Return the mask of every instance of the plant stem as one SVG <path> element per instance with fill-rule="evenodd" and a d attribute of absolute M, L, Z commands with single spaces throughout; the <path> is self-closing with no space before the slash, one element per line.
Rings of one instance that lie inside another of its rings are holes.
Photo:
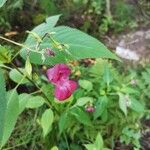
<path fill-rule="evenodd" d="M 32 95 L 43 92 L 40 90 L 38 90 L 32 93 L 29 93 Z"/>
<path fill-rule="evenodd" d="M 1 64 L 0 66 L 1 68 L 5 68 L 9 70 L 13 69 L 5 65 Z"/>
<path fill-rule="evenodd" d="M 39 90 L 40 90 L 43 95 L 45 102 L 48 106 L 49 108 L 53 108 L 52 107 L 49 102 L 49 100 L 45 94 L 39 86 L 32 80 L 27 76 L 24 77 L 29 81 Z M 2 39 L 9 42 L 21 47 L 28 49 L 27 50 L 36 52 L 41 54 L 41 52 L 35 51 L 24 45 L 11 40 L 3 37 L 1 36 L 0 35 L 0 39 Z M 20 74 L 24 76 L 24 73 L 17 68 L 14 64 L 15 63 L 10 62 L 10 63 Z M 57 108 L 56 110 L 54 106 L 54 108 L 57 114 L 59 114 L 59 111 L 58 113 Z M 3 57 L 6 59 L 7 59 L 5 56 L 1 55 Z"/>
<path fill-rule="evenodd" d="M 110 7 L 110 0 L 106 0 L 106 12 L 108 17 L 111 18 L 112 18 Z"/>
<path fill-rule="evenodd" d="M 13 57 L 11 60 L 12 62 L 13 60 L 14 59 L 18 56 L 18 55 L 20 52 L 19 50 Z"/>
<path fill-rule="evenodd" d="M 70 150 L 67 138 L 65 133 L 64 132 L 64 137 L 66 142 L 67 148 L 69 150 Z"/>
<path fill-rule="evenodd" d="M 11 40 L 3 37 L 1 36 L 0 35 L 0 39 L 2 39 L 8 42 L 12 43 L 16 45 L 24 48 L 28 50 L 28 51 L 37 52 L 35 53 L 40 53 L 41 55 L 41 52 L 33 50 L 27 46 L 23 44 L 21 44 L 17 42 Z"/>
<path fill-rule="evenodd" d="M 26 46 L 17 42 L 11 40 L 3 37 L 1 36 L 0 35 L 0 39 L 2 39 L 9 42 L 21 47 L 23 47 L 30 50 L 31 49 Z"/>
<path fill-rule="evenodd" d="M 33 81 L 28 77 L 26 75 L 25 78 L 33 84 L 37 89 L 41 91 L 44 97 L 44 99 L 47 105 L 51 108 L 51 104 L 50 106 L 49 101 L 47 97 L 40 87 Z M 24 76 L 24 73 L 17 68 L 14 64 L 15 63 L 10 62 L 10 63 L 20 74 Z M 1 56 L 6 59 L 6 57 L 2 55 Z M 5 66 L 5 68 L 6 68 L 6 67 Z"/>

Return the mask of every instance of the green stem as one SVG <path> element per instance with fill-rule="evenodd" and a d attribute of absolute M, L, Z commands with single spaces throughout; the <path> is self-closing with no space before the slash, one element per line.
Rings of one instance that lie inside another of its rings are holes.
<path fill-rule="evenodd" d="M 33 81 L 28 77 L 26 75 L 25 78 L 33 84 L 37 89 L 41 91 L 44 97 L 45 102 L 51 109 L 51 106 L 47 97 L 39 86 Z M 24 76 L 24 73 L 17 68 L 11 61 L 10 63 L 20 74 Z M 6 59 L 6 57 L 2 55 L 1 56 Z M 5 66 L 5 68 L 6 68 L 6 67 Z"/>
<path fill-rule="evenodd" d="M 19 50 L 13 57 L 11 60 L 12 61 L 17 57 L 20 52 Z"/>
<path fill-rule="evenodd" d="M 12 70 L 12 68 L 2 64 L 0 66 L 1 68 L 5 68 L 9 70 Z"/>
<path fill-rule="evenodd" d="M 16 86 L 14 89 L 16 90 L 22 82 L 26 77 L 26 75 L 24 75 L 20 81 Z"/>
<path fill-rule="evenodd" d="M 43 92 L 40 90 L 38 90 L 29 94 L 33 95 L 39 93 Z"/>
<path fill-rule="evenodd" d="M 49 100 L 46 95 L 38 85 L 28 77 L 26 75 L 26 79 L 32 83 L 40 92 L 41 90 L 42 95 L 43 95 L 45 102 L 48 106 L 50 108 L 52 108 L 52 107 L 49 102 Z M 22 72 L 12 63 L 11 63 L 16 70 L 21 74 L 24 75 L 23 72 Z M 53 109 L 55 109 L 56 112 L 59 116 L 59 112 L 58 111 L 54 106 Z"/>
<path fill-rule="evenodd" d="M 0 39 L 2 39 L 9 42 L 21 47 L 23 47 L 30 50 L 31 49 L 26 46 L 17 42 L 11 40 L 3 37 L 1 36 L 0 35 Z"/>
<path fill-rule="evenodd" d="M 28 50 L 28 51 L 37 52 L 35 53 L 40 53 L 41 55 L 41 52 L 33 50 L 25 45 L 19 43 L 11 40 L 3 37 L 1 36 L 0 35 L 0 39 L 2 39 L 8 42 L 12 43 L 16 45 L 24 48 Z"/>
<path fill-rule="evenodd" d="M 49 100 L 45 94 L 42 90 L 34 81 L 29 78 L 30 77 L 25 76 L 25 78 L 33 84 L 36 88 L 42 92 L 45 102 L 48 106 L 49 108 L 53 108 L 52 107 L 49 102 Z M 41 52 L 35 51 L 24 45 L 11 40 L 3 37 L 1 36 L 0 35 L 0 39 L 2 39 L 9 42 L 21 47 L 28 49 L 27 50 L 36 52 L 41 54 Z M 11 61 L 10 63 L 20 74 L 24 76 L 24 73 L 17 68 Z M 59 115 L 59 113 L 55 107 L 54 108 L 55 110 L 58 115 Z M 6 60 L 6 57 L 2 55 L 0 56 L 4 57 Z"/>
<path fill-rule="evenodd" d="M 70 150 L 68 141 L 65 133 L 64 132 L 64 137 L 66 142 L 67 148 L 69 150 Z"/>

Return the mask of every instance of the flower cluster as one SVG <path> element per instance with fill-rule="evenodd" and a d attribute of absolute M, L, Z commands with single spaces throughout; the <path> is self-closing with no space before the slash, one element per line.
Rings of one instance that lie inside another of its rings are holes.
<path fill-rule="evenodd" d="M 57 99 L 61 101 L 65 100 L 65 99 L 69 98 L 76 89 L 77 87 L 77 83 L 75 81 L 71 80 L 69 80 L 69 76 L 71 73 L 71 71 L 67 65 L 63 64 L 56 64 L 54 67 L 47 70 L 47 75 L 48 79 L 51 83 L 55 85 L 55 92 L 54 94 Z"/>

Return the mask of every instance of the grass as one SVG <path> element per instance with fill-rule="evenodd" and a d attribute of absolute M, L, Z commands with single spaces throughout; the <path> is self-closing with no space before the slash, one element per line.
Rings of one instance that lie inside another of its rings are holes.
<path fill-rule="evenodd" d="M 42 131 L 40 127 L 37 123 L 38 114 L 40 113 L 40 109 L 36 109 L 35 111 L 30 110 L 26 111 L 18 118 L 16 126 L 8 142 L 3 150 L 11 150 L 22 149 L 20 150 L 29 149 L 35 150 L 39 149 L 43 149 L 42 136 Z"/>

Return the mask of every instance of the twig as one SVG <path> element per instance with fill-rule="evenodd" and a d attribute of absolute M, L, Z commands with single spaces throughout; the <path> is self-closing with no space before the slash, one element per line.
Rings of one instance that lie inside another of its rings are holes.
<path fill-rule="evenodd" d="M 112 18 L 110 7 L 110 0 L 106 0 L 106 12 L 108 17 L 111 18 Z"/>
<path fill-rule="evenodd" d="M 37 52 L 35 53 L 40 53 L 41 55 L 41 52 L 33 50 L 34 49 L 31 49 L 27 46 L 23 44 L 21 44 L 17 42 L 11 40 L 3 37 L 1 36 L 0 35 L 0 39 L 2 39 L 6 41 L 14 44 L 20 47 L 22 47 L 28 50 L 28 51 Z"/>

